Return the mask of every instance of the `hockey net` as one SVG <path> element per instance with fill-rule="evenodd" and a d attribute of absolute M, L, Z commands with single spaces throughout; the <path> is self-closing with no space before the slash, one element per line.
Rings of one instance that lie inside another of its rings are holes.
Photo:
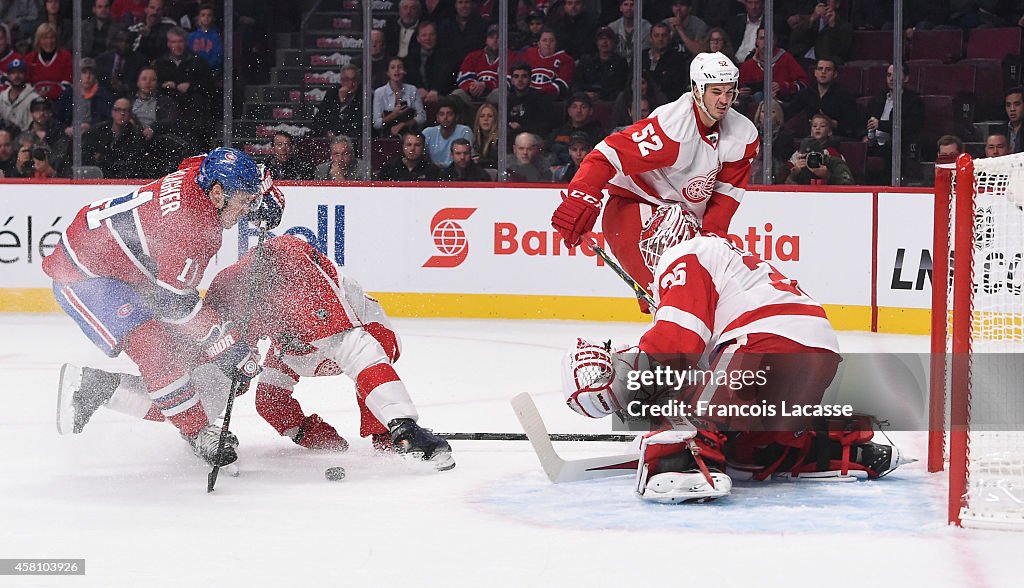
<path fill-rule="evenodd" d="M 965 526 L 1024 530 L 1024 324 L 1024 154 L 975 160 L 965 153 L 952 164 L 936 166 L 934 259 L 933 263 L 931 403 L 929 450 L 929 470 L 942 470 L 944 456 L 949 462 L 949 522 Z M 943 431 L 948 431 L 949 451 L 945 452 Z"/>

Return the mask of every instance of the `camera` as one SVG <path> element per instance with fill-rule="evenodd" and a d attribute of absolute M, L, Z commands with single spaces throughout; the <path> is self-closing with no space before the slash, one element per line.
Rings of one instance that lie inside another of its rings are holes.
<path fill-rule="evenodd" d="M 31 155 L 32 159 L 37 160 L 43 161 L 47 160 L 48 154 L 47 150 L 41 147 L 34 147 L 31 151 Z"/>
<path fill-rule="evenodd" d="M 824 159 L 824 153 L 816 151 L 811 151 L 807 153 L 806 159 L 806 163 L 807 167 L 812 168 L 818 168 L 822 166 Z"/>

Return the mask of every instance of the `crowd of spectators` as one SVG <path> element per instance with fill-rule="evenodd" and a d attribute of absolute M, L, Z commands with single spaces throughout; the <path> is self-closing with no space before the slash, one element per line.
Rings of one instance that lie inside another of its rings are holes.
<path fill-rule="evenodd" d="M 507 96 L 508 179 L 531 182 L 569 181 L 586 152 L 610 133 L 622 129 L 689 90 L 689 64 L 698 52 L 719 51 L 733 59 L 741 71 L 737 110 L 759 123 L 769 112 L 774 122 L 772 180 L 782 183 L 888 183 L 892 152 L 894 75 L 910 81 L 906 66 L 889 67 L 887 89 L 871 97 L 854 95 L 838 83 L 839 73 L 852 54 L 856 30 L 892 28 L 891 5 L 883 0 L 776 0 L 773 39 L 766 39 L 763 0 L 670 0 L 646 2 L 638 15 L 635 0 L 513 0 L 508 40 L 500 38 L 494 0 L 397 0 L 365 45 L 371 53 L 371 112 L 363 112 L 361 58 L 341 68 L 340 80 L 311 111 L 310 137 L 323 142 L 322 156 L 301 148 L 300 137 L 277 130 L 265 162 L 275 177 L 294 180 L 435 179 L 466 181 L 497 177 L 500 94 Z M 82 143 L 83 164 L 99 166 L 106 177 L 156 176 L 185 155 L 211 147 L 221 104 L 218 72 L 223 68 L 224 42 L 218 30 L 219 6 L 191 0 L 83 0 L 89 7 L 82 29 L 81 79 L 74 81 L 87 101 Z M 69 0 L 0 1 L 0 126 L 0 169 L 8 177 L 69 176 L 73 93 Z M 916 30 L 949 27 L 1024 26 L 1024 2 L 936 2 L 904 1 L 908 40 Z M 254 21 L 267 18 L 267 3 L 238 1 L 236 19 L 243 83 L 252 71 L 270 66 L 245 57 L 260 45 Z M 1024 151 L 1024 104 L 1018 87 L 1006 92 L 1007 127 L 985 139 L 985 153 Z M 920 96 L 906 88 L 902 100 L 903 157 L 914 151 L 925 126 L 925 107 Z M 854 177 L 839 146 L 853 142 L 862 144 L 867 156 L 883 163 Z M 637 58 L 642 71 L 641 112 L 633 113 L 632 68 Z M 46 164 L 17 165 L 24 157 L 18 146 L 32 138 L 28 155 L 46 155 Z M 361 153 L 364 116 L 370 119 L 374 153 Z M 501 44 L 509 48 L 508 81 L 498 77 Z M 772 85 L 764 95 L 765 68 L 771 67 Z M 759 164 L 759 180 L 769 177 Z"/>

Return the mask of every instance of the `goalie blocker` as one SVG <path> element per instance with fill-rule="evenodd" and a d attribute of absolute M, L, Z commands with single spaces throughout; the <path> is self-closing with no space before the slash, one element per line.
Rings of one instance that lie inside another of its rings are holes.
<path fill-rule="evenodd" d="M 710 417 L 698 418 L 688 408 L 701 402 L 721 406 L 745 406 L 820 403 L 841 362 L 836 339 L 820 305 L 769 264 L 732 246 L 727 240 L 701 231 L 695 217 L 680 206 L 661 207 L 644 228 L 639 248 L 655 277 L 656 320 L 637 345 L 620 349 L 579 338 L 563 362 L 563 386 L 568 407 L 585 416 L 597 419 L 622 410 L 637 399 L 652 404 L 666 399 L 670 389 L 681 409 L 666 417 L 659 428 L 643 437 L 635 492 L 644 499 L 667 503 L 725 497 L 732 489 L 727 467 L 761 481 L 773 475 L 850 480 L 856 475 L 878 479 L 900 464 L 897 448 L 872 442 L 874 418 L 863 416 L 817 419 L 788 415 Z M 707 367 L 714 373 L 751 372 L 768 376 L 725 387 L 714 378 L 697 383 L 677 378 L 666 387 L 666 375 L 683 373 L 688 366 Z M 637 373 L 653 373 L 664 385 L 638 385 Z"/>

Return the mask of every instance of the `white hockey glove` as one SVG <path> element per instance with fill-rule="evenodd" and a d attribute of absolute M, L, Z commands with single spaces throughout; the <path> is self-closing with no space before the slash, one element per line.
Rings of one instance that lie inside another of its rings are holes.
<path fill-rule="evenodd" d="M 568 351 L 563 361 L 563 391 L 566 397 L 566 404 L 575 412 L 591 418 L 601 418 L 624 409 L 633 396 L 626 386 L 626 382 L 629 372 L 638 368 L 635 364 L 641 355 L 638 348 L 634 347 L 612 351 L 610 341 L 605 344 L 578 338 L 575 346 Z"/>

